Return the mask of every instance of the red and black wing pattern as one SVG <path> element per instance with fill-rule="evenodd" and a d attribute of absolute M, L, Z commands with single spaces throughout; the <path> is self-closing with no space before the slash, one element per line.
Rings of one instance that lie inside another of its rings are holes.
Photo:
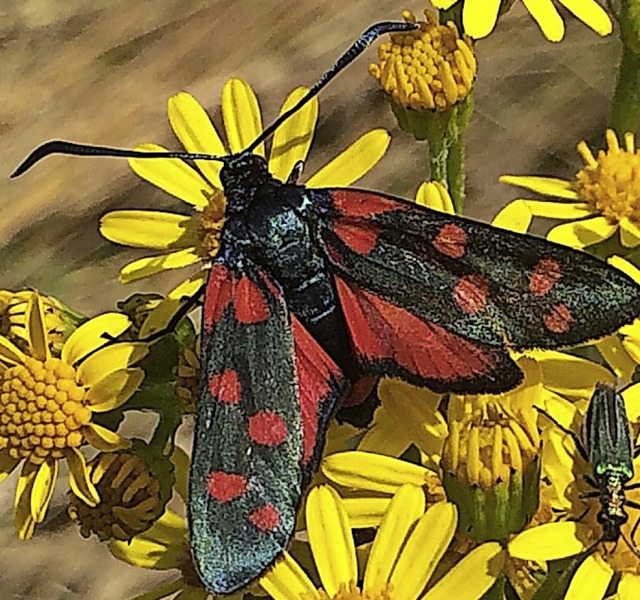
<path fill-rule="evenodd" d="M 365 370 L 396 374 L 439 391 L 494 392 L 507 390 L 519 382 L 520 372 L 509 358 L 506 347 L 517 350 L 571 346 L 611 333 L 623 324 L 631 321 L 640 311 L 640 288 L 628 277 L 589 255 L 538 238 L 494 228 L 490 225 L 423 208 L 415 204 L 381 194 L 348 189 L 322 191 L 326 215 L 320 221 L 320 234 L 325 244 L 354 347 Z"/>
<path fill-rule="evenodd" d="M 206 292 L 203 320 L 201 377 L 190 479 L 189 523 L 194 561 L 201 577 L 211 591 L 222 594 L 233 592 L 261 574 L 285 548 L 294 530 L 296 512 L 305 483 L 321 451 L 328 419 L 344 385 L 342 373 L 289 312 L 278 289 L 260 269 L 246 261 L 220 260 L 213 265 Z"/>

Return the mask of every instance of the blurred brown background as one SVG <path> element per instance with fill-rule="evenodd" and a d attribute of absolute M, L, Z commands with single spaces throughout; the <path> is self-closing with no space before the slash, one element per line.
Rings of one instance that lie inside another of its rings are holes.
<path fill-rule="evenodd" d="M 166 119 L 166 98 L 184 88 L 196 96 L 220 126 L 219 103 L 223 82 L 232 75 L 247 79 L 259 95 L 265 123 L 272 120 L 286 94 L 297 85 L 310 84 L 362 30 L 375 21 L 396 19 L 405 6 L 420 14 L 426 3 L 413 0 L 399 4 L 391 0 L 319 0 L 313 2 L 190 0 L 40 0 L 0 1 L 0 134 L 0 288 L 32 287 L 60 297 L 72 306 L 89 313 L 110 309 L 115 301 L 137 290 L 169 290 L 182 276 L 159 279 L 124 288 L 116 280 L 119 267 L 142 253 L 113 246 L 97 234 L 97 221 L 104 212 L 117 208 L 161 208 L 183 211 L 185 206 L 137 177 L 122 160 L 50 157 L 22 178 L 10 181 L 7 176 L 33 147 L 51 138 L 129 147 L 150 140 L 178 149 Z M 489 219 L 517 192 L 496 182 L 501 173 L 532 173 L 571 177 L 580 162 L 573 148 L 582 137 L 599 144 L 605 124 L 619 48 L 615 34 L 604 40 L 565 13 L 568 34 L 561 45 L 547 42 L 519 2 L 490 37 L 478 44 L 479 78 L 476 87 L 476 109 L 467 141 L 468 215 Z M 98 542 L 84 542 L 64 518 L 65 475 L 50 510 L 51 519 L 31 542 L 18 543 L 12 528 L 13 477 L 0 485 L 0 522 L 3 547 L 0 553 L 0 598 L 59 598 L 122 599 L 148 589 L 151 581 L 165 581 L 174 574 L 144 573 L 115 561 Z M 342 75 L 322 94 L 319 128 L 306 172 L 311 173 L 367 130 L 381 126 L 390 129 L 394 140 L 386 157 L 359 185 L 411 198 L 425 175 L 425 150 L 399 131 L 366 66 L 376 56 L 372 51 Z"/>

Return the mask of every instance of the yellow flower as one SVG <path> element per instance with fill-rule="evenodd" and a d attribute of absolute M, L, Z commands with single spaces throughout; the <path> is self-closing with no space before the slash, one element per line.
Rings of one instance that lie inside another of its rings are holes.
<path fill-rule="evenodd" d="M 464 3 L 463 10 L 463 24 L 465 32 L 477 39 L 485 37 L 493 31 L 497 21 L 501 0 L 460 0 Z M 561 41 L 564 36 L 564 24 L 552 0 L 522 0 L 525 6 L 540 27 L 544 35 L 551 41 Z M 595 0 L 558 0 L 562 5 L 588 26 L 602 36 L 610 34 L 612 30 L 611 20 L 605 11 L 599 6 Z M 434 6 L 441 9 L 447 9 L 459 0 L 432 0 Z"/>
<path fill-rule="evenodd" d="M 130 165 L 137 174 L 190 205 L 196 213 L 190 216 L 162 212 L 127 210 L 108 213 L 101 221 L 101 232 L 109 240 L 129 246 L 159 250 L 161 254 L 134 261 L 123 268 L 120 274 L 121 281 L 130 282 L 167 270 L 183 267 L 207 260 L 216 255 L 224 219 L 225 201 L 219 176 L 221 163 L 209 161 L 195 161 L 196 169 L 180 159 L 130 159 Z M 222 112 L 228 143 L 226 148 L 205 111 L 190 94 L 182 92 L 170 98 L 168 104 L 169 121 L 175 133 L 187 151 L 217 155 L 242 152 L 262 131 L 262 120 L 256 96 L 248 84 L 238 79 L 230 79 L 224 86 L 222 96 Z M 306 184 L 312 187 L 347 186 L 366 174 L 384 155 L 390 139 L 386 131 L 378 129 L 367 133 L 307 180 Z M 276 179 L 287 180 L 297 162 L 306 160 L 317 119 L 318 103 L 315 98 L 279 127 L 274 135 L 269 158 L 269 170 Z M 290 109 L 304 94 L 307 88 L 298 88 L 289 95 L 280 112 Z M 154 144 L 143 144 L 138 150 L 165 150 Z M 259 155 L 265 156 L 264 144 L 254 150 Z"/>
<path fill-rule="evenodd" d="M 625 147 L 621 149 L 614 131 L 608 130 L 606 134 L 608 151 L 600 150 L 596 158 L 583 140 L 578 145 L 578 151 L 585 163 L 585 167 L 577 173 L 574 181 L 532 176 L 502 176 L 500 181 L 522 187 L 544 195 L 555 196 L 560 201 L 517 200 L 513 202 L 515 212 L 528 211 L 530 215 L 570 221 L 552 228 L 547 236 L 549 240 L 579 248 L 603 241 L 618 233 L 622 245 L 628 248 L 636 248 L 640 243 L 640 150 L 635 151 L 633 133 L 625 134 Z"/>
<path fill-rule="evenodd" d="M 146 344 L 124 342 L 105 345 L 103 333 L 117 337 L 129 327 L 129 320 L 121 314 L 112 313 L 99 316 L 85 323 L 73 332 L 64 344 L 59 359 L 51 356 L 42 300 L 38 294 L 33 294 L 28 302 L 25 315 L 28 348 L 24 353 L 5 337 L 0 336 L 0 480 L 4 480 L 22 461 L 22 469 L 16 490 L 15 517 L 19 538 L 31 538 L 36 524 L 43 520 L 57 479 L 59 461 L 66 458 L 69 469 L 69 481 L 72 491 L 87 504 L 94 506 L 99 502 L 98 492 L 88 476 L 85 460 L 79 448 L 88 443 L 99 450 L 112 451 L 128 447 L 129 441 L 94 422 L 93 415 L 116 408 L 128 400 L 140 384 L 144 375 L 142 369 L 130 367 L 147 354 Z"/>
<path fill-rule="evenodd" d="M 372 545 L 364 571 L 362 587 L 358 587 L 358 561 L 349 518 L 342 500 L 335 490 L 329 486 L 319 486 L 310 491 L 306 506 L 306 519 L 311 550 L 322 587 L 318 588 L 295 560 L 287 553 L 258 581 L 274 600 L 297 600 L 304 598 L 319 600 L 442 600 L 453 597 L 463 600 L 480 598 L 494 583 L 504 562 L 504 553 L 497 543 L 488 543 L 477 548 L 450 570 L 423 594 L 425 588 L 454 536 L 457 518 L 455 506 L 446 502 L 437 503 L 425 511 L 425 498 L 421 488 L 408 484 L 399 489 L 389 504 Z"/>
<path fill-rule="evenodd" d="M 640 592 L 640 561 L 636 544 L 632 537 L 637 519 L 632 517 L 621 528 L 621 539 L 614 543 L 601 541 L 602 529 L 597 519 L 601 506 L 598 496 L 585 498 L 584 494 L 595 491 L 585 480 L 585 476 L 591 475 L 591 467 L 581 458 L 571 437 L 563 432 L 552 422 L 544 429 L 545 451 L 544 461 L 546 478 L 551 482 L 555 495 L 551 501 L 557 520 L 530 528 L 514 537 L 508 546 L 510 555 L 539 562 L 557 560 L 588 552 L 571 579 L 565 600 L 582 600 L 586 598 L 597 600 L 604 598 L 614 575 L 620 576 L 616 598 L 620 600 L 637 600 Z M 563 427 L 577 431 L 571 424 L 581 423 L 582 417 L 574 405 L 559 398 L 544 407 Z M 628 417 L 635 430 L 640 422 L 640 411 L 635 407 L 640 386 L 634 384 L 623 392 L 625 403 L 629 408 Z M 635 477 L 627 484 L 631 487 L 640 485 L 640 458 L 635 458 L 634 464 Z M 627 501 L 637 503 L 640 499 L 640 489 L 630 489 L 626 491 Z"/>
<path fill-rule="evenodd" d="M 419 23 L 419 29 L 406 33 L 392 34 L 390 41 L 382 44 L 378 50 L 379 64 L 370 64 L 369 73 L 379 81 L 385 91 L 401 106 L 417 110 L 443 109 L 460 102 L 466 98 L 472 87 L 477 67 L 471 40 L 466 36 L 460 36 L 454 23 L 450 22 L 445 25 L 440 25 L 436 14 L 428 10 L 423 11 L 427 21 L 418 21 L 413 13 L 405 9 L 403 16 L 406 22 Z"/>

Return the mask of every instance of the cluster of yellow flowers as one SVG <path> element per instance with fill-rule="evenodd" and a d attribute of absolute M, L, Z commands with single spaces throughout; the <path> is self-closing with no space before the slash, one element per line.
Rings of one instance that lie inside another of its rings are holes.
<path fill-rule="evenodd" d="M 377 386 L 379 404 L 367 429 L 331 423 L 321 467 L 305 497 L 298 533 L 290 548 L 248 591 L 277 600 L 438 600 L 448 598 L 480 599 L 491 590 L 510 589 L 511 596 L 529 600 L 540 590 L 552 561 L 578 556 L 574 573 L 552 597 L 573 599 L 615 597 L 621 600 L 640 598 L 640 553 L 636 547 L 637 518 L 622 524 L 617 542 L 603 541 L 600 506 L 589 482 L 592 467 L 581 457 L 573 435 L 597 383 L 627 385 L 622 395 L 633 435 L 640 431 L 639 385 L 635 378 L 640 362 L 640 318 L 580 354 L 535 350 L 511 355 L 525 377 L 513 391 L 495 395 L 439 394 L 385 377 Z M 161 330 L 207 279 L 206 264 L 219 250 L 226 206 L 217 162 L 130 159 L 135 173 L 191 206 L 191 216 L 155 211 L 114 211 L 101 218 L 100 230 L 109 241 L 158 252 L 124 266 L 120 280 L 128 282 L 182 267 L 199 265 L 203 268 L 163 298 L 143 298 L 120 311 L 86 319 L 38 292 L 0 292 L 0 482 L 22 464 L 16 489 L 15 516 L 18 535 L 27 540 L 46 516 L 62 459 L 69 467 L 69 513 L 85 538 L 95 534 L 121 560 L 147 569 L 178 569 L 180 575 L 147 597 L 208 597 L 191 564 L 185 519 L 166 505 L 171 497 L 186 504 L 189 457 L 172 442 L 177 426 L 195 410 L 200 372 L 199 340 L 190 321 L 184 318 L 174 339 L 145 342 L 148 334 Z M 493 225 L 526 234 L 535 216 L 566 220 L 549 231 L 548 240 L 583 249 L 618 238 L 620 253 L 605 258 L 640 284 L 640 272 L 628 257 L 640 244 L 640 151 L 635 150 L 633 134 L 626 134 L 622 147 L 613 131 L 606 132 L 607 148 L 594 155 L 584 141 L 577 148 L 586 165 L 571 180 L 505 175 L 502 180 L 554 199 L 515 199 L 494 218 Z M 432 13 L 410 34 L 397 34 L 379 49 L 380 64 L 369 69 L 393 101 L 412 111 L 444 110 L 465 100 L 477 75 L 473 39 L 487 35 L 495 24 L 501 5 L 500 0 L 464 1 L 462 37 L 453 23 L 441 25 Z M 238 153 L 260 133 L 261 116 L 253 89 L 241 79 L 230 79 L 223 88 L 222 101 L 228 144 L 224 143 L 201 105 L 184 91 L 168 99 L 170 126 L 187 151 L 220 155 Z M 309 187 L 347 187 L 373 168 L 385 154 L 391 136 L 374 128 L 306 180 Z M 284 180 L 309 153 L 319 109 L 315 97 L 277 131 L 270 149 L 269 171 Z M 157 410 L 162 416 L 148 443 L 124 438 L 117 431 L 126 408 Z M 452 214 L 455 207 L 444 184 L 430 180 L 419 187 L 414 202 L 429 209 Z M 552 3 L 529 1 L 525 3 L 549 39 L 560 40 L 565 30 Z M 567 2 L 565 6 L 601 35 L 611 32 L 611 21 L 594 1 Z M 640 468 L 625 488 L 629 508 L 640 505 Z M 281 113 L 293 106 L 307 91 L 299 87 L 285 100 Z M 435 7 L 449 8 L 455 0 L 432 0 Z M 98 451 L 88 464 L 81 449 Z M 164 150 L 155 144 L 143 144 L 141 150 Z M 414 15 L 405 10 L 405 21 L 419 23 Z M 352 531 L 364 532 L 364 544 Z"/>

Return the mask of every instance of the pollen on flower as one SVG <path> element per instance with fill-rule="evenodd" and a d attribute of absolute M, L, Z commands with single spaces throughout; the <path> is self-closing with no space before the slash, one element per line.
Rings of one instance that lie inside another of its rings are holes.
<path fill-rule="evenodd" d="M 28 356 L 24 364 L 7 368 L 0 376 L 0 449 L 7 449 L 13 459 L 27 459 L 36 464 L 41 464 L 46 458 L 61 459 L 65 449 L 79 447 L 85 440 L 81 429 L 90 423 L 92 414 L 89 408 L 84 387 L 77 384 L 75 368 L 56 358 L 51 358 L 44 362 Z"/>
<path fill-rule="evenodd" d="M 220 245 L 220 236 L 224 222 L 224 213 L 226 202 L 224 195 L 221 191 L 216 188 L 211 195 L 207 204 L 198 216 L 197 227 L 198 238 L 200 242 L 198 249 L 203 258 L 211 258 L 217 255 Z"/>
<path fill-rule="evenodd" d="M 418 23 L 419 28 L 412 32 L 391 35 L 391 40 L 381 45 L 378 51 L 380 64 L 370 64 L 369 73 L 379 81 L 386 93 L 402 106 L 419 110 L 447 108 L 465 99 L 472 87 L 477 68 L 471 40 L 466 34 L 461 37 L 454 23 L 449 21 L 446 25 L 439 25 L 437 15 L 429 10 L 424 10 L 426 21 L 418 21 L 411 11 L 403 11 L 403 17 L 407 22 Z"/>
<path fill-rule="evenodd" d="M 577 173 L 574 185 L 580 199 L 588 203 L 589 207 L 614 223 L 626 218 L 640 226 L 640 150 L 635 150 L 634 137 L 632 133 L 625 134 L 625 148 L 620 148 L 616 134 L 611 130 L 607 130 L 606 137 L 608 151 L 600 150 L 596 159 L 584 140 L 579 143 L 577 149 L 585 163 L 585 167 Z"/>
<path fill-rule="evenodd" d="M 101 501 L 94 507 L 89 506 L 71 492 L 68 493 L 69 503 L 68 511 L 71 517 L 78 522 L 81 534 L 85 539 L 94 534 L 102 541 L 113 539 L 127 541 L 150 528 L 160 515 L 164 508 L 160 495 L 160 482 L 153 476 L 145 462 L 135 454 L 124 452 L 100 453 L 87 465 L 90 479 L 96 485 Z"/>

